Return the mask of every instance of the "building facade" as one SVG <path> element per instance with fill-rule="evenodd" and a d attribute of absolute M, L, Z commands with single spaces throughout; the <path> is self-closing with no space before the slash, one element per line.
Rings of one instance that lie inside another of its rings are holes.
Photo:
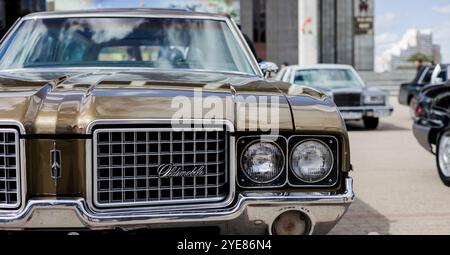
<path fill-rule="evenodd" d="M 28 14 L 28 13 L 40 11 L 46 11 L 46 0 L 0 0 L 0 33 L 1 35 L 5 34 L 10 27 L 15 23 L 18 18 Z"/>
<path fill-rule="evenodd" d="M 437 63 L 441 63 L 441 51 L 439 45 L 434 44 L 433 39 L 432 31 L 412 29 L 407 31 L 399 42 L 383 53 L 382 58 L 382 71 L 392 71 L 410 69 L 414 69 L 415 65 L 412 59 L 415 55 L 419 54 L 425 56 L 429 60 Z"/>
<path fill-rule="evenodd" d="M 243 29 L 256 43 L 259 55 L 263 58 L 280 64 L 284 63 L 308 65 L 320 63 L 332 63 L 353 65 L 359 70 L 372 71 L 374 67 L 374 33 L 373 29 L 374 19 L 374 0 L 286 0 L 282 1 L 260 0 L 241 0 L 241 21 Z"/>

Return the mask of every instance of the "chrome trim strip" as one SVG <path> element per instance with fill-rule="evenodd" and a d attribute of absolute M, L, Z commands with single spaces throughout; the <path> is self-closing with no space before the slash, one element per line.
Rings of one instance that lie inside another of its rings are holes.
<path fill-rule="evenodd" d="M 172 205 L 183 204 L 206 203 L 223 201 L 227 201 L 229 194 L 225 197 L 205 198 L 182 199 L 176 200 L 160 200 L 156 201 L 132 202 L 119 202 L 115 203 L 110 201 L 107 203 L 100 203 L 97 196 L 99 192 L 98 185 L 98 176 L 97 161 L 98 157 L 96 157 L 97 153 L 98 153 L 97 148 L 97 135 L 104 132 L 109 133 L 117 132 L 115 133 L 132 132 L 136 133 L 139 132 L 174 132 L 174 129 L 164 128 L 159 129 L 157 128 L 110 128 L 106 129 L 98 129 L 94 131 L 93 138 L 93 153 L 94 157 L 93 168 L 93 191 L 94 205 L 99 208 L 103 208 L 126 207 L 128 206 L 133 207 L 137 206 Z M 211 131 L 220 131 L 224 132 L 228 134 L 222 127 L 221 129 L 215 128 L 207 128 L 203 129 L 199 128 L 183 128 L 183 132 L 191 132 L 200 131 L 204 132 Z M 233 180 L 227 180 L 229 182 L 224 184 L 229 187 L 229 183 Z M 114 193 L 110 188 L 107 193 Z M 227 150 L 224 156 L 229 156 Z M 225 163 L 225 172 L 229 171 L 226 167 Z M 161 198 L 161 194 L 159 194 L 158 198 Z M 214 188 L 220 188 L 218 186 Z M 196 189 L 194 187 L 194 192 Z M 121 179 L 125 179 L 124 177 Z M 146 191 L 149 189 L 148 187 Z"/>
<path fill-rule="evenodd" d="M 229 183 L 229 194 L 221 203 L 209 204 L 205 203 L 201 204 L 190 204 L 182 205 L 180 204 L 160 206 L 143 206 L 142 208 L 147 211 L 162 210 L 168 211 L 177 210 L 207 209 L 222 208 L 228 206 L 233 202 L 236 192 L 236 186 L 234 181 L 236 177 L 236 160 L 234 155 L 236 154 L 235 147 L 235 137 L 231 135 L 229 138 L 229 153 L 230 163 L 227 172 L 229 175 L 228 179 Z M 96 120 L 91 122 L 86 129 L 87 134 L 92 134 L 94 128 L 98 125 L 124 125 L 145 124 L 149 125 L 156 124 L 170 124 L 174 121 L 182 121 L 183 125 L 188 125 L 225 126 L 227 130 L 224 130 L 230 134 L 234 133 L 234 126 L 232 122 L 227 120 L 209 120 L 197 119 L 189 120 L 155 119 L 112 120 Z M 86 197 L 86 201 L 90 209 L 97 212 L 121 212 L 119 211 L 129 212 L 134 209 L 126 208 L 100 208 L 96 205 L 94 195 L 94 185 L 93 181 L 94 165 L 94 153 L 93 149 L 94 143 L 93 139 L 86 139 L 86 188 L 87 192 Z"/>
<path fill-rule="evenodd" d="M 19 137 L 19 132 L 15 129 L 0 129 L 1 130 L 10 130 L 15 133 L 16 139 L 16 148 L 17 156 L 16 154 L 17 169 L 16 174 L 17 172 L 17 186 L 18 190 L 17 194 L 18 198 L 18 202 L 13 206 L 0 206 L 0 215 L 5 210 L 10 213 L 16 213 L 21 211 L 25 208 L 26 204 L 26 195 L 27 191 L 26 180 L 26 167 L 25 144 L 25 140 Z M 16 125 L 16 122 L 12 122 L 6 121 L 7 122 L 0 121 L 0 126 L 4 125 L 8 125 L 8 126 L 12 125 L 16 126 L 20 129 L 21 127 Z"/>
<path fill-rule="evenodd" d="M 176 69 L 155 68 L 149 67 L 51 67 L 51 69 L 47 68 L 31 67 L 33 68 L 26 68 L 6 69 L 0 70 L 0 72 L 10 73 L 19 72 L 43 72 L 52 73 L 56 71 L 63 72 L 69 72 L 92 71 L 100 71 L 104 72 L 121 71 L 127 72 L 128 71 L 143 71 L 150 72 L 148 71 L 155 72 L 159 71 L 166 72 L 195 72 L 227 74 L 231 74 L 249 76 L 256 76 L 256 74 L 251 74 L 243 72 L 235 71 L 226 71 L 203 69 L 182 69 L 184 68 Z"/>
<path fill-rule="evenodd" d="M 11 204 L 5 203 L 7 204 L 0 203 L 0 208 L 5 209 L 15 209 L 19 207 L 22 203 L 22 197 L 21 193 L 22 189 L 21 180 L 21 175 L 20 148 L 19 132 L 15 129 L 10 129 L 0 128 L 0 134 L 14 134 L 14 144 L 16 153 L 14 155 L 16 163 L 15 166 L 15 171 L 16 177 L 14 181 L 15 181 L 16 185 L 16 191 L 17 192 L 13 193 L 17 195 L 17 201 L 15 204 Z M 5 193 L 7 197 L 7 189 L 8 191 L 7 185 L 8 185 L 6 181 L 5 182 Z M 5 169 L 5 180 L 7 177 L 7 172 Z M 5 168 L 7 165 L 6 160 L 5 163 Z M 5 155 L 6 153 L 6 147 L 4 153 Z M 5 198 L 7 203 L 8 198 Z"/>
<path fill-rule="evenodd" d="M 0 126 L 14 126 L 18 128 L 20 132 L 21 135 L 25 135 L 26 133 L 24 125 L 20 122 L 15 120 L 3 119 L 1 119 L 0 122 Z"/>
<path fill-rule="evenodd" d="M 38 15 L 33 16 L 33 15 L 23 17 L 22 20 L 32 20 L 47 19 L 70 18 L 94 18 L 98 17 L 105 18 L 163 18 L 186 19 L 198 19 L 209 20 L 226 21 L 228 18 L 224 16 L 211 15 L 207 14 L 199 14 L 197 15 L 189 13 L 187 15 L 181 12 L 179 13 L 164 14 L 162 13 L 151 13 L 151 9 L 148 14 L 138 10 L 136 11 L 131 10 L 126 12 L 119 12 L 115 13 L 111 12 L 103 12 L 77 13 L 64 13 L 58 14 L 58 12 L 45 14 L 45 13 Z"/>
<path fill-rule="evenodd" d="M 393 107 L 391 106 L 386 105 L 382 106 L 365 106 L 347 107 L 339 107 L 337 108 L 341 111 L 359 111 L 376 110 L 386 110 L 393 111 Z"/>
<path fill-rule="evenodd" d="M 213 210 L 173 211 L 168 211 L 164 209 L 159 211 L 151 211 L 144 209 L 123 211 L 121 212 L 107 212 L 99 213 L 91 210 L 84 199 L 76 199 L 72 200 L 66 199 L 51 200 L 47 199 L 39 200 L 30 200 L 24 210 L 18 212 L 0 213 L 0 229 L 18 230 L 27 228 L 35 212 L 39 210 L 45 210 L 53 212 L 62 212 L 66 211 L 73 212 L 69 217 L 62 219 L 57 218 L 58 222 L 62 222 L 92 229 L 113 229 L 119 227 L 147 226 L 151 224 L 182 223 L 209 222 L 221 222 L 234 220 L 245 213 L 252 206 L 257 206 L 261 209 L 277 206 L 289 206 L 293 205 L 304 206 L 318 206 L 329 212 L 332 205 L 341 205 L 346 207 L 354 201 L 355 197 L 353 186 L 353 179 L 348 177 L 345 182 L 345 190 L 341 193 L 291 193 L 281 192 L 277 193 L 273 192 L 259 193 L 244 193 L 239 195 L 237 200 L 233 207 Z M 309 214 L 313 224 L 321 221 L 322 214 L 313 215 Z M 42 222 L 45 224 L 38 227 L 42 228 L 55 228 L 54 223 L 48 222 Z M 342 212 L 333 219 L 337 220 L 342 216 Z"/>
<path fill-rule="evenodd" d="M 250 61 L 254 70 L 260 77 L 264 77 L 264 75 L 257 61 L 244 37 L 242 33 L 235 22 L 231 19 L 227 19 L 227 22 L 230 27 L 235 36 L 237 36 L 240 46 L 243 47 L 243 48 L 246 53 L 247 59 L 250 59 Z"/>
<path fill-rule="evenodd" d="M 336 180 L 332 183 L 328 185 L 317 185 L 312 184 L 308 185 L 296 185 L 292 184 L 289 180 L 289 176 L 287 176 L 287 180 L 288 184 L 292 187 L 299 188 L 327 188 L 335 186 L 339 181 L 341 176 L 342 176 L 342 171 L 340 168 L 340 159 L 341 145 L 339 141 L 336 137 L 327 135 L 295 135 L 290 137 L 289 137 L 288 141 L 287 145 L 288 144 L 287 148 L 289 161 L 290 161 L 291 155 L 292 152 L 289 150 L 290 146 L 291 139 L 298 137 L 301 137 L 306 139 L 302 142 L 313 139 L 322 138 L 330 138 L 336 141 L 337 146 L 337 153 L 336 151 L 337 159 L 336 158 L 337 162 L 336 170 L 337 176 Z M 288 169 L 287 174 L 289 174 L 289 171 L 292 171 L 290 166 L 288 162 Z M 327 178 L 334 171 L 332 170 L 323 180 Z M 296 146 L 301 143 L 300 141 L 300 143 L 296 143 L 292 148 Z M 296 178 L 298 178 L 294 173 L 293 173 Z M 332 151 L 330 147 L 330 151 Z"/>
<path fill-rule="evenodd" d="M 443 110 L 439 110 L 434 108 L 433 110 L 433 107 L 430 111 L 431 116 L 432 115 L 434 115 L 438 116 L 443 117 L 448 115 L 448 113 Z"/>
<path fill-rule="evenodd" d="M 24 139 L 20 138 L 20 135 L 25 135 L 26 133 L 24 125 L 20 122 L 16 120 L 6 119 L 2 119 L 0 122 L 0 126 L 13 126 L 19 128 L 19 133 L 14 128 L 14 131 L 17 135 L 16 139 L 17 143 L 16 147 L 18 156 L 17 160 L 18 168 L 18 181 L 17 185 L 20 190 L 18 193 L 18 199 L 19 203 L 13 208 L 6 209 L 9 212 L 16 212 L 16 213 L 21 211 L 25 208 L 26 204 L 27 184 L 26 186 L 27 181 L 26 170 L 26 147 L 25 149 L 26 144 Z M 0 209 L 0 214 L 4 211 L 6 207 Z"/>
<path fill-rule="evenodd" d="M 18 25 L 20 21 L 21 23 L 21 18 L 18 18 L 14 23 L 8 30 L 5 34 L 0 41 L 0 45 L 4 43 L 3 42 L 10 38 L 11 35 L 16 31 L 19 26 Z"/>
<path fill-rule="evenodd" d="M 89 123 L 86 128 L 86 134 L 92 134 L 94 127 L 98 125 L 138 125 L 140 124 L 144 125 L 146 124 L 150 125 L 155 124 L 171 124 L 175 122 L 177 123 L 181 123 L 181 125 L 194 125 L 217 126 L 227 126 L 227 132 L 234 133 L 235 129 L 234 125 L 231 121 L 227 120 L 213 119 L 98 119 Z"/>

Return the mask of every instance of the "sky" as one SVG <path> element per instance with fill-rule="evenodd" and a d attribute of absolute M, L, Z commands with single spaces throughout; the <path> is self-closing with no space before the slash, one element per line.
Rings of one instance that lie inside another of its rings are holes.
<path fill-rule="evenodd" d="M 450 0 L 375 0 L 375 31 L 376 57 L 379 58 L 382 52 L 400 40 L 403 35 L 407 30 L 412 28 L 421 29 L 430 29 L 433 33 L 433 38 L 435 43 L 440 44 L 444 62 L 450 62 Z"/>

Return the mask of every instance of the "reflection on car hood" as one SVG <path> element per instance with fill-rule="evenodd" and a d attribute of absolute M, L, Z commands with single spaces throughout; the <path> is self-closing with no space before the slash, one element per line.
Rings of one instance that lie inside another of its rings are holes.
<path fill-rule="evenodd" d="M 137 71 L 133 72 L 100 71 L 96 72 L 42 72 L 0 73 L 0 120 L 8 119 L 22 123 L 28 134 L 84 134 L 89 124 L 94 120 L 109 119 L 119 120 L 136 119 L 170 119 L 180 117 L 180 107 L 184 104 L 203 105 L 203 113 L 196 110 L 190 113 L 194 119 L 211 118 L 211 109 L 220 109 L 213 112 L 215 118 L 228 120 L 235 124 L 237 131 L 246 131 L 250 127 L 269 127 L 289 131 L 295 128 L 293 116 L 302 120 L 302 126 L 311 127 L 323 125 L 317 121 L 317 116 L 323 114 L 323 118 L 336 119 L 333 104 L 326 100 L 326 95 L 314 91 L 305 89 L 293 95 L 289 95 L 290 84 L 278 82 L 268 82 L 256 76 L 199 72 L 171 71 Z M 246 113 L 245 108 L 270 107 L 270 103 L 276 101 L 279 105 L 279 119 L 270 123 L 260 123 L 255 115 Z M 289 101 L 294 96 L 299 106 L 292 115 L 292 108 Z M 322 105 L 311 110 L 307 105 Z M 337 119 L 332 126 L 339 127 L 340 123 Z M 253 100 L 247 101 L 248 95 Z"/>

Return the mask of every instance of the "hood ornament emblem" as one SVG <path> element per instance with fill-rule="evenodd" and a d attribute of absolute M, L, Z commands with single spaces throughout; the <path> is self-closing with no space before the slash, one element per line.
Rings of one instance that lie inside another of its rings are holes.
<path fill-rule="evenodd" d="M 61 178 L 61 151 L 56 149 L 56 144 L 54 144 L 54 148 L 50 151 L 51 161 L 51 177 L 56 180 L 57 179 Z"/>

